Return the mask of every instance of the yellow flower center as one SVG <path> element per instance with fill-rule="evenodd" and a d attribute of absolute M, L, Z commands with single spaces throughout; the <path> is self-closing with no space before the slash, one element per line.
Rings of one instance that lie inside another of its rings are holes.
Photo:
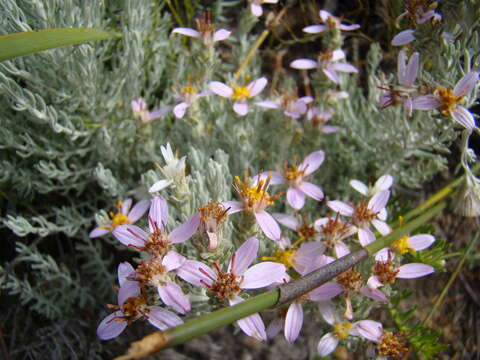
<path fill-rule="evenodd" d="M 276 250 L 275 255 L 276 256 L 270 257 L 262 257 L 261 260 L 272 261 L 284 264 L 287 269 L 292 267 L 294 266 L 296 262 L 294 258 L 295 253 L 296 254 L 297 250 L 286 248 L 288 249 L 282 250 Z"/>
<path fill-rule="evenodd" d="M 342 340 L 348 337 L 350 330 L 352 326 L 352 323 L 348 322 L 344 322 L 342 323 L 338 323 L 334 325 L 333 330 L 335 334 L 338 338 Z"/>
<path fill-rule="evenodd" d="M 246 211 L 251 211 L 255 212 L 262 211 L 267 207 L 273 204 L 275 199 L 281 195 L 281 193 L 273 196 L 270 196 L 267 191 L 271 177 L 270 173 L 266 180 L 262 179 L 259 180 L 257 185 L 250 186 L 250 183 L 248 177 L 248 170 L 245 170 L 244 181 L 243 181 L 237 176 L 235 176 L 235 182 L 234 187 L 237 192 L 242 199 Z"/>
<path fill-rule="evenodd" d="M 197 89 L 193 87 L 189 86 L 184 86 L 182 92 L 185 94 L 193 94 L 197 92 Z"/>
<path fill-rule="evenodd" d="M 399 254 L 402 255 L 408 252 L 413 252 L 414 250 L 415 249 L 411 248 L 408 240 L 410 238 L 407 236 L 405 236 L 392 243 L 394 244 L 390 245 L 394 251 Z"/>
<path fill-rule="evenodd" d="M 232 98 L 235 100 L 245 100 L 251 97 L 250 90 L 245 86 L 241 87 L 233 86 L 233 91 Z"/>
<path fill-rule="evenodd" d="M 437 86 L 436 87 L 439 94 L 440 108 L 440 110 L 443 115 L 448 115 L 455 105 L 462 100 L 463 96 L 459 96 L 459 97 L 454 96 L 453 90 L 444 88 Z"/>
<path fill-rule="evenodd" d="M 102 227 L 111 231 L 116 227 L 120 225 L 125 225 L 133 223 L 129 220 L 129 219 L 127 215 L 122 213 L 122 209 L 123 203 L 120 199 L 117 204 L 117 207 L 118 211 L 116 214 L 111 211 L 110 213 L 109 211 L 109 215 L 112 220 L 111 219 L 111 224 L 110 226 Z"/>

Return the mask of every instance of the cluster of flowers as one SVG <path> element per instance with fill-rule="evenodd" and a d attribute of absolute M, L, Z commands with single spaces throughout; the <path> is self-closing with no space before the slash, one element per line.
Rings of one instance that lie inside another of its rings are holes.
<path fill-rule="evenodd" d="M 291 215 L 276 213 L 270 214 L 266 211 L 282 193 L 271 196 L 268 192 L 270 185 L 287 185 L 286 201 L 296 212 L 304 206 L 305 195 L 317 201 L 323 200 L 324 194 L 320 187 L 307 181 L 309 176 L 321 166 L 325 156 L 324 151 L 318 150 L 308 155 L 300 164 L 289 167 L 284 162 L 283 170 L 264 172 L 250 178 L 246 170 L 244 179 L 235 178 L 235 187 L 241 201 L 210 202 L 199 209 L 189 220 L 171 231 L 167 231 L 168 205 L 162 196 L 156 194 L 151 201 L 142 200 L 131 209 L 132 201 L 128 199 L 118 204 L 118 214 L 111 213 L 111 222 L 93 230 L 89 236 L 96 237 L 111 232 L 116 239 L 128 247 L 148 253 L 148 258 L 135 267 L 125 262 L 118 266 L 119 286 L 117 304 L 108 306 L 116 311 L 103 319 L 97 330 L 98 337 L 105 340 L 118 336 L 128 324 L 142 317 L 161 330 L 181 324 L 183 319 L 171 311 L 148 303 L 148 288 L 154 288 L 164 304 L 182 316 L 191 310 L 190 301 L 178 283 L 178 278 L 194 286 L 202 286 L 218 301 L 233 305 L 243 301 L 242 291 L 280 285 L 290 281 L 293 274 L 305 275 L 349 253 L 349 246 L 345 243 L 356 234 L 361 246 L 366 246 L 376 239 L 370 227 L 375 227 L 383 236 L 391 231 L 385 220 L 387 216 L 386 206 L 393 180 L 391 176 L 383 175 L 371 188 L 356 179 L 350 185 L 364 196 L 355 204 L 328 200 L 327 205 L 336 215 L 316 219 L 312 225 Z M 339 341 L 350 335 L 362 337 L 377 343 L 380 354 L 389 355 L 403 346 L 393 334 L 384 330 L 381 323 L 371 320 L 363 320 L 351 323 L 354 315 L 351 299 L 354 293 L 358 293 L 380 302 L 388 302 L 388 297 L 379 289 L 394 282 L 396 278 L 418 278 L 435 272 L 431 266 L 417 263 L 401 265 L 401 255 L 429 247 L 436 240 L 430 235 L 417 235 L 400 239 L 389 248 L 378 252 L 368 280 L 353 268 L 291 303 L 287 309 L 280 309 L 276 317 L 267 328 L 258 313 L 237 321 L 237 325 L 248 335 L 261 340 L 272 338 L 283 328 L 286 340 L 292 344 L 299 335 L 303 322 L 302 303 L 308 300 L 320 303 L 320 310 L 326 322 L 333 326 L 333 331 L 323 336 L 318 345 L 319 355 L 325 356 L 334 350 Z M 217 233 L 228 215 L 241 211 L 255 219 L 266 237 L 274 241 L 277 249 L 272 256 L 261 257 L 262 262 L 249 266 L 257 259 L 260 241 L 257 237 L 250 237 L 233 253 L 227 267 L 214 263 L 213 268 L 196 260 L 187 258 L 176 251 L 175 245 L 185 242 L 195 234 L 208 238 L 210 242 L 209 251 L 215 251 L 217 244 Z M 344 298 L 345 312 L 342 317 L 334 311 L 330 300 L 340 295 Z M 146 231 L 133 224 L 148 210 L 148 227 Z M 297 234 L 299 239 L 293 243 L 282 231 L 278 223 Z M 166 156 L 167 166 L 177 165 L 178 159 Z"/>

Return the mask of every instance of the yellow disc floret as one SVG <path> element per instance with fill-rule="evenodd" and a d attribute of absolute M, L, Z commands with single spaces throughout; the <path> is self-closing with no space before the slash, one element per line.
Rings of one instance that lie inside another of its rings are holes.
<path fill-rule="evenodd" d="M 344 322 L 342 323 L 338 323 L 333 326 L 333 330 L 336 337 L 340 339 L 344 339 L 347 338 L 350 332 L 352 325 L 352 323 L 348 322 Z"/>
<path fill-rule="evenodd" d="M 455 96 L 453 90 L 449 89 L 447 89 L 437 86 L 437 90 L 439 95 L 440 106 L 440 110 L 443 115 L 448 115 L 450 111 L 454 108 L 456 104 L 462 100 L 463 96 Z"/>
<path fill-rule="evenodd" d="M 402 255 L 408 252 L 412 252 L 416 251 L 414 249 L 410 247 L 409 238 L 408 236 L 405 236 L 392 243 L 394 244 L 390 245 L 394 251 L 399 254 Z"/>
<path fill-rule="evenodd" d="M 265 208 L 273 204 L 275 199 L 282 194 L 270 196 L 267 191 L 271 178 L 271 172 L 266 179 L 259 179 L 256 185 L 250 185 L 250 182 L 248 178 L 248 171 L 246 168 L 243 182 L 237 175 L 235 178 L 235 182 L 234 187 L 237 192 L 242 199 L 244 206 L 246 211 L 255 212 L 259 212 L 264 211 Z"/>
<path fill-rule="evenodd" d="M 248 87 L 245 86 L 241 87 L 233 86 L 233 90 L 232 99 L 237 100 L 244 101 L 249 98 L 251 97 L 250 91 Z"/>
<path fill-rule="evenodd" d="M 262 257 L 261 260 L 273 261 L 276 262 L 284 264 L 287 269 L 292 267 L 294 266 L 296 262 L 294 258 L 295 253 L 296 254 L 297 250 L 286 248 L 288 249 L 282 250 L 276 250 L 275 255 L 272 257 Z"/>

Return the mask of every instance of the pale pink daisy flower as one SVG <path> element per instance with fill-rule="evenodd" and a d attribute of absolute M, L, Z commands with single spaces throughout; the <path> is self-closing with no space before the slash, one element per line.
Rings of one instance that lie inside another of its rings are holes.
<path fill-rule="evenodd" d="M 130 280 L 130 276 L 134 275 L 134 268 L 127 262 L 119 264 L 118 271 L 118 277 L 120 288 L 118 294 L 118 306 L 110 305 L 109 307 L 117 310 L 102 320 L 97 329 L 97 336 L 102 340 L 108 340 L 116 337 L 122 333 L 128 324 L 142 317 L 146 318 L 152 325 L 161 330 L 180 325 L 184 322 L 175 314 L 167 310 L 157 306 L 148 306 L 146 302 L 146 297 L 141 290 L 138 282 Z"/>
<path fill-rule="evenodd" d="M 364 183 L 358 180 L 354 179 L 349 182 L 350 186 L 363 195 L 368 198 L 372 197 L 376 194 L 382 191 L 385 191 L 390 189 L 393 183 L 393 178 L 390 174 L 386 174 L 377 179 L 377 180 L 373 186 L 364 184 Z M 378 213 L 378 218 L 383 221 L 386 221 L 387 217 L 387 211 L 385 207 Z"/>
<path fill-rule="evenodd" d="M 418 73 L 419 67 L 419 53 L 415 52 L 410 58 L 406 66 L 407 59 L 406 50 L 401 50 L 398 55 L 397 70 L 397 74 L 399 85 L 390 86 L 387 88 L 381 88 L 387 91 L 380 95 L 379 104 L 382 109 L 392 105 L 403 104 L 405 114 L 411 117 L 413 110 L 413 96 L 417 94 L 419 88 L 414 84 Z"/>
<path fill-rule="evenodd" d="M 191 37 L 198 38 L 202 41 L 205 46 L 213 46 L 216 41 L 222 41 L 226 39 L 230 36 L 231 32 L 225 29 L 220 29 L 215 32 L 215 27 L 211 22 L 211 12 L 205 12 L 204 17 L 200 19 L 196 19 L 197 30 L 194 29 L 181 27 L 173 29 L 172 34 L 176 33 Z"/>
<path fill-rule="evenodd" d="M 302 222 L 293 216 L 280 213 L 273 213 L 272 215 L 279 223 L 296 232 L 299 237 L 295 244 L 301 243 L 305 241 L 318 241 L 320 238 L 319 230 L 316 224 L 311 224 L 306 221 L 305 215 Z"/>
<path fill-rule="evenodd" d="M 160 109 L 150 112 L 143 97 L 140 97 L 131 101 L 131 107 L 133 112 L 134 118 L 142 124 L 146 124 L 164 115 L 168 111 L 170 107 L 166 106 Z"/>
<path fill-rule="evenodd" d="M 283 164 L 283 172 L 265 172 L 259 175 L 260 178 L 264 178 L 269 174 L 271 174 L 271 179 L 270 183 L 273 185 L 282 184 L 288 184 L 288 189 L 286 194 L 288 203 L 295 209 L 298 210 L 304 206 L 305 202 L 305 196 L 311 197 L 313 199 L 319 201 L 323 200 L 324 196 L 322 189 L 318 186 L 305 180 L 320 167 L 324 160 L 325 154 L 322 150 L 318 150 L 307 155 L 300 165 L 292 165 L 292 167 L 288 167 L 285 161 Z"/>
<path fill-rule="evenodd" d="M 278 0 L 250 0 L 250 8 L 251 12 L 255 17 L 259 17 L 262 16 L 263 12 L 262 4 L 267 3 L 274 4 L 278 3 Z"/>
<path fill-rule="evenodd" d="M 383 332 L 383 327 L 381 323 L 371 320 L 363 320 L 352 323 L 348 321 L 342 321 L 330 302 L 325 302 L 320 304 L 319 309 L 324 320 L 333 327 L 333 331 L 326 334 L 319 341 L 317 348 L 320 357 L 324 357 L 332 353 L 336 348 L 341 340 L 345 339 L 349 336 L 359 336 L 367 340 L 377 343 L 381 339 Z"/>
<path fill-rule="evenodd" d="M 360 28 L 360 24 L 347 25 L 341 23 L 342 19 L 334 16 L 329 12 L 325 10 L 320 10 L 319 15 L 321 20 L 324 25 L 321 24 L 308 26 L 303 29 L 304 32 L 313 34 L 317 34 L 322 32 L 328 29 L 336 29 L 346 31 L 352 31 Z"/>
<path fill-rule="evenodd" d="M 243 181 L 236 175 L 234 187 L 242 201 L 226 201 L 221 204 L 228 209 L 228 214 L 232 214 L 241 211 L 245 211 L 254 215 L 257 222 L 265 235 L 270 239 L 276 241 L 280 240 L 281 232 L 279 225 L 271 215 L 264 210 L 274 204 L 275 199 L 282 195 L 281 193 L 271 196 L 267 193 L 270 185 L 271 175 L 264 177 L 256 176 L 252 182 L 248 176 L 248 171 L 246 168 Z"/>
<path fill-rule="evenodd" d="M 276 282 L 280 282 L 285 278 L 286 270 L 283 264 L 272 262 L 261 262 L 248 268 L 256 258 L 259 246 L 259 239 L 252 237 L 242 244 L 232 256 L 226 271 L 222 271 L 218 265 L 214 263 L 215 271 L 202 263 L 194 260 L 187 260 L 183 266 L 177 270 L 177 275 L 184 280 L 196 286 L 205 286 L 220 301 L 227 301 L 231 305 L 235 305 L 245 300 L 238 295 L 242 290 L 257 289 L 266 287 Z M 237 324 L 247 335 L 252 336 L 260 340 L 267 340 L 265 326 L 259 314 L 257 313 L 237 321 Z"/>
<path fill-rule="evenodd" d="M 375 260 L 380 261 L 388 261 L 390 257 L 393 257 L 393 254 L 403 255 L 407 253 L 414 253 L 418 251 L 426 249 L 432 245 L 435 241 L 435 237 L 429 234 L 420 234 L 412 236 L 405 236 L 393 242 L 388 248 L 384 248 L 379 251 L 375 254 Z"/>
<path fill-rule="evenodd" d="M 178 150 L 174 153 L 169 142 L 166 146 L 161 146 L 161 150 L 165 163 L 163 167 L 156 163 L 156 165 L 160 170 L 166 178 L 159 181 L 155 183 L 149 188 L 149 192 L 152 193 L 160 191 L 167 187 L 173 183 L 181 183 L 185 179 L 186 157 L 187 156 L 179 157 Z"/>
<path fill-rule="evenodd" d="M 211 91 L 218 95 L 222 97 L 229 98 L 233 100 L 233 109 L 238 115 L 243 116 L 247 114 L 249 109 L 247 101 L 251 98 L 259 94 L 264 89 L 267 84 L 267 78 L 263 77 L 250 82 L 247 86 L 234 86 L 230 87 L 223 83 L 217 81 L 209 82 L 208 85 Z"/>
<path fill-rule="evenodd" d="M 374 233 L 370 229 L 370 223 L 383 235 L 387 235 L 391 230 L 387 223 L 381 219 L 385 207 L 390 195 L 390 190 L 385 190 L 377 193 L 369 199 L 367 204 L 365 200 L 363 200 L 354 207 L 346 203 L 337 200 L 327 202 L 328 207 L 344 216 L 351 217 L 352 219 L 352 223 L 355 227 L 357 231 L 360 244 L 364 247 L 376 240 Z"/>
<path fill-rule="evenodd" d="M 195 87 L 189 86 L 183 86 L 174 96 L 175 100 L 180 102 L 174 106 L 173 111 L 174 114 L 177 119 L 181 119 L 185 115 L 186 111 L 197 99 L 210 95 L 210 92 L 199 92 Z"/>
<path fill-rule="evenodd" d="M 126 224 L 132 224 L 139 220 L 148 209 L 150 202 L 149 200 L 143 200 L 139 202 L 131 209 L 132 203 L 132 199 L 129 198 L 123 201 L 118 201 L 117 205 L 118 213 L 109 212 L 109 219 L 102 219 L 102 224 L 90 232 L 89 237 L 94 238 L 102 236 L 114 230 L 118 226 Z"/>
<path fill-rule="evenodd" d="M 283 113 L 287 116 L 296 119 L 300 117 L 307 112 L 307 104 L 313 101 L 313 98 L 309 96 L 299 98 L 294 95 L 283 94 L 277 101 L 268 101 L 255 102 L 254 104 L 261 107 L 273 109 L 283 109 Z"/>
<path fill-rule="evenodd" d="M 337 72 L 358 73 L 357 68 L 352 65 L 345 62 L 338 62 L 338 61 L 346 58 L 345 54 L 342 49 L 337 49 L 337 50 L 321 52 L 319 55 L 317 60 L 305 59 L 298 59 L 290 63 L 290 67 L 297 69 L 302 69 L 306 70 L 318 68 L 322 70 L 326 77 L 338 85 L 340 83 L 340 79 Z"/>
<path fill-rule="evenodd" d="M 320 218 L 315 221 L 314 226 L 320 238 L 325 245 L 327 249 L 331 249 L 337 258 L 340 258 L 350 253 L 348 246 L 342 241 L 345 239 L 355 234 L 358 231 L 355 227 L 348 223 L 340 220 L 339 214 L 338 212 L 335 218 L 329 217 Z"/>
<path fill-rule="evenodd" d="M 327 122 L 331 119 L 334 114 L 334 109 L 328 108 L 322 111 L 315 107 L 311 107 L 307 112 L 307 122 L 313 126 L 317 130 L 326 134 L 334 133 L 342 129 L 337 126 L 328 125 Z"/>
<path fill-rule="evenodd" d="M 448 116 L 467 129 L 472 130 L 476 128 L 474 117 L 465 107 L 459 105 L 463 98 L 473 91 L 477 85 L 479 78 L 479 73 L 471 71 L 467 73 L 458 81 L 453 90 L 436 86 L 437 92 L 433 95 L 427 95 L 418 97 L 414 100 L 413 105 L 414 109 L 423 110 L 438 109 L 443 115 Z"/>

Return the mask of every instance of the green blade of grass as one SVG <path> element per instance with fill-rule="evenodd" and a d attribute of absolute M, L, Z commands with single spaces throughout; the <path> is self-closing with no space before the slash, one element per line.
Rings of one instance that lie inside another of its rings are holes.
<path fill-rule="evenodd" d="M 114 38 L 121 38 L 120 34 L 99 29 L 89 28 L 55 28 L 51 29 L 36 30 L 11 34 L 0 36 L 0 61 L 8 60 L 13 58 L 38 52 L 43 50 L 55 48 L 68 45 L 79 44 L 84 42 Z"/>

